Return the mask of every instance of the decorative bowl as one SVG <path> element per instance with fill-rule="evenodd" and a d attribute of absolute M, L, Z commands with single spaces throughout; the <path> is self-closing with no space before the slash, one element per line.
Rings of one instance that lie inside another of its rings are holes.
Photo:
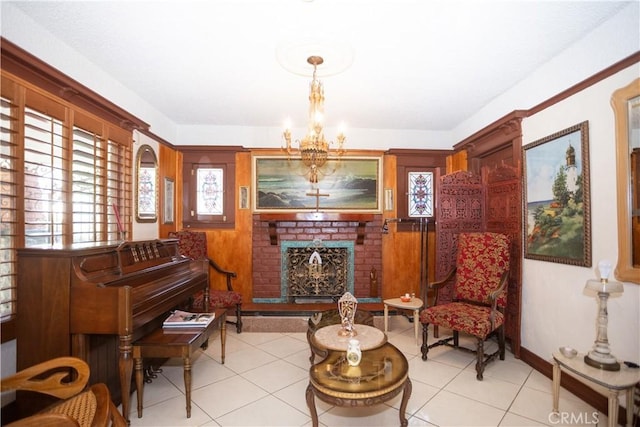
<path fill-rule="evenodd" d="M 577 354 L 577 350 L 567 346 L 563 346 L 559 348 L 560 352 L 566 357 L 568 358 L 572 358 L 576 356 Z"/>
<path fill-rule="evenodd" d="M 406 303 L 411 301 L 411 297 L 401 296 L 400 299 L 401 301 Z"/>

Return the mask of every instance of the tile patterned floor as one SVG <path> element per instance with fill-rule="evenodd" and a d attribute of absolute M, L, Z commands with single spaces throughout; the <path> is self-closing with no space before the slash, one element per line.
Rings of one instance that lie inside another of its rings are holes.
<path fill-rule="evenodd" d="M 137 418 L 135 391 L 132 397 L 131 426 L 275 426 L 312 426 L 305 398 L 309 365 L 309 350 L 305 332 L 245 332 L 238 334 L 230 326 L 227 330 L 226 359 L 224 365 L 220 363 L 219 336 L 214 335 L 207 350 L 198 352 L 193 361 L 192 412 L 190 418 L 186 418 L 182 362 L 178 359 L 171 359 L 162 367 L 163 371 L 152 383 L 145 386 L 143 418 Z M 585 421 L 581 424 L 565 424 L 550 416 L 552 401 L 550 380 L 507 352 L 506 360 L 493 362 L 486 368 L 483 381 L 477 381 L 475 375 L 475 360 L 472 354 L 441 347 L 431 350 L 428 361 L 423 361 L 414 338 L 413 326 L 405 316 L 391 316 L 388 339 L 407 356 L 413 388 L 407 410 L 408 426 L 526 426 L 607 425 L 606 417 L 564 389 L 560 392 L 560 410 L 574 415 L 573 421 Z M 339 408 L 315 399 L 321 427 L 355 426 L 398 426 L 400 395 L 385 404 L 364 408 Z"/>

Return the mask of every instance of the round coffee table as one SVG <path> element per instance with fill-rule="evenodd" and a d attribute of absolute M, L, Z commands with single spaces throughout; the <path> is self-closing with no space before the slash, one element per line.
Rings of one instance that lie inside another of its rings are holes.
<path fill-rule="evenodd" d="M 321 345 L 316 343 L 316 341 L 313 337 L 316 331 L 326 326 L 341 323 L 341 318 L 337 309 L 333 309 L 316 313 L 308 319 L 307 339 L 311 350 L 310 363 L 313 364 L 316 356 L 323 358 L 327 356 L 327 349 Z M 370 312 L 363 310 L 356 310 L 355 321 L 354 327 L 358 328 L 362 324 L 370 326 L 374 326 L 373 316 Z"/>
<path fill-rule="evenodd" d="M 360 364 L 354 367 L 349 365 L 344 351 L 329 350 L 326 358 L 310 368 L 310 377 L 309 384 L 306 390 L 306 398 L 312 420 L 313 427 L 318 427 L 318 417 L 314 398 L 316 397 L 332 405 L 352 407 L 359 406 L 370 406 L 385 402 L 403 392 L 399 413 L 400 425 L 405 427 L 409 424 L 405 415 L 407 405 L 412 389 L 412 385 L 408 375 L 408 362 L 403 353 L 390 343 L 386 343 L 380 347 L 363 352 Z"/>
<path fill-rule="evenodd" d="M 342 325 L 338 324 L 323 327 L 314 332 L 312 338 L 316 344 L 326 349 L 331 350 L 346 351 L 350 339 L 354 339 L 358 340 L 360 344 L 360 349 L 364 351 L 379 347 L 387 341 L 387 337 L 382 331 L 375 327 L 366 325 L 353 325 L 353 329 L 357 334 L 353 336 L 346 336 L 338 334 L 342 329 Z"/>

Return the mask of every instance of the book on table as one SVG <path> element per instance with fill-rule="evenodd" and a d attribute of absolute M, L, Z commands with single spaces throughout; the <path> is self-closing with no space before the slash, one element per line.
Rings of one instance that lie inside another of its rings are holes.
<path fill-rule="evenodd" d="M 170 315 L 163 323 L 163 328 L 183 328 L 206 327 L 215 319 L 215 313 L 195 313 L 179 310 L 175 310 Z"/>

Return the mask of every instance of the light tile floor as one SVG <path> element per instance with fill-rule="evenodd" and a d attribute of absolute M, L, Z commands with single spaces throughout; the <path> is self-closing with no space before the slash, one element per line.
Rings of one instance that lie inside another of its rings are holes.
<path fill-rule="evenodd" d="M 275 426 L 312 426 L 305 398 L 305 390 L 307 386 L 310 353 L 305 333 L 253 332 L 236 333 L 234 327 L 228 327 L 225 365 L 221 364 L 219 335 L 212 336 L 207 350 L 198 352 L 193 361 L 192 407 L 191 418 L 186 418 L 182 360 L 172 359 L 162 366 L 163 372 L 144 388 L 144 410 L 142 419 L 137 417 L 135 391 L 132 397 L 131 426 Z M 406 410 L 410 426 L 555 426 L 562 425 L 607 426 L 607 417 L 562 388 L 560 398 L 560 410 L 572 416 L 571 423 L 564 423 L 550 415 L 552 404 L 551 381 L 508 352 L 505 361 L 495 361 L 487 366 L 483 381 L 476 381 L 475 360 L 472 354 L 445 347 L 433 348 L 427 361 L 422 360 L 414 338 L 413 326 L 405 316 L 391 316 L 388 339 L 405 354 L 409 362 L 409 375 L 414 387 Z M 386 403 L 366 408 L 343 408 L 330 405 L 316 399 L 320 425 L 325 427 L 344 426 L 398 426 L 400 395 Z M 498 344 L 490 343 L 487 350 L 495 349 Z M 461 338 L 461 344 L 470 344 Z"/>

